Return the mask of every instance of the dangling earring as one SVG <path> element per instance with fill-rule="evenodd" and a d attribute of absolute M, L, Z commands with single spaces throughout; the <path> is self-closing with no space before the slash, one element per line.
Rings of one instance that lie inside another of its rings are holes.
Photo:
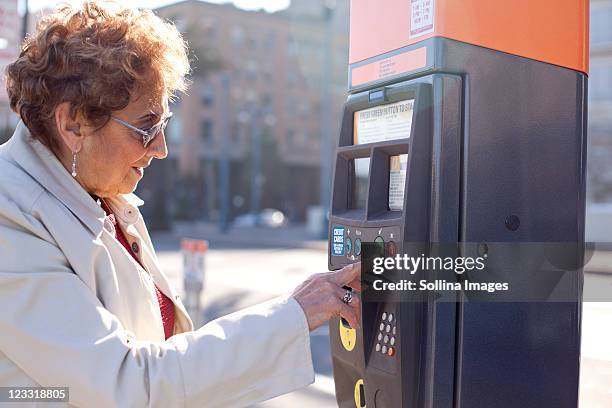
<path fill-rule="evenodd" d="M 75 179 L 77 175 L 76 168 L 76 162 L 77 152 L 73 152 L 72 172 L 73 179 L 74 177 Z"/>

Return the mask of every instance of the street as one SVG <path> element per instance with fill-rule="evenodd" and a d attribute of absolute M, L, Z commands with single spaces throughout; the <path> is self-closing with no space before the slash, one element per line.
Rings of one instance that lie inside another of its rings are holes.
<path fill-rule="evenodd" d="M 308 242 L 303 249 L 291 242 L 274 246 L 274 231 L 267 234 L 270 241 L 256 248 L 249 247 L 250 239 L 257 234 L 252 230 L 236 234 L 242 239 L 211 239 L 211 248 L 206 255 L 206 282 L 201 300 L 203 307 L 202 322 L 207 322 L 215 318 L 290 291 L 311 274 L 327 270 L 327 258 L 325 242 Z M 612 303 L 596 302 L 585 302 L 583 309 L 581 384 L 581 408 L 608 408 L 612 406 Z M 324 326 L 311 334 L 311 345 L 316 375 L 316 382 L 308 387 L 257 405 L 258 408 L 305 407 L 329 408 L 336 407 L 329 343 L 328 328 Z M 182 289 L 182 256 L 178 248 L 178 240 L 169 236 L 153 236 L 160 262 L 163 268 L 177 288 Z M 594 286 L 612 291 L 612 273 L 589 273 L 585 275 L 585 287 Z M 593 258 L 593 266 L 612 265 L 612 256 L 606 255 Z"/>

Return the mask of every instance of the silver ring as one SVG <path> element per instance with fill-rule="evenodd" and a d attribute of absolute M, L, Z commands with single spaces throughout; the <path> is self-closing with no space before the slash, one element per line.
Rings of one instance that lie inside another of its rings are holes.
<path fill-rule="evenodd" d="M 351 303 L 353 298 L 352 293 L 352 291 L 348 290 L 347 290 L 344 295 L 342 301 L 346 304 L 347 304 Z"/>

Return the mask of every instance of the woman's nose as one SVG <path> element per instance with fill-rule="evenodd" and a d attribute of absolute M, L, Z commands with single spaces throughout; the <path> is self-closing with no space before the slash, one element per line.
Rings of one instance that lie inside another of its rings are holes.
<path fill-rule="evenodd" d="M 148 146 L 149 155 L 158 159 L 163 159 L 167 157 L 168 153 L 165 136 L 165 130 L 161 130 L 160 132 Z"/>

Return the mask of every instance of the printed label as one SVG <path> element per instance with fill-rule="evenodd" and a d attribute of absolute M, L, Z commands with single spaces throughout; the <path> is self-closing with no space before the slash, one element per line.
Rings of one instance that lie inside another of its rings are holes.
<path fill-rule="evenodd" d="M 332 226 L 332 256 L 344 256 L 344 226 Z"/>
<path fill-rule="evenodd" d="M 351 84 L 353 87 L 363 85 L 373 81 L 389 78 L 397 75 L 406 74 L 419 69 L 426 67 L 427 63 L 427 50 L 425 46 L 417 49 L 409 51 L 367 64 L 357 67 L 351 68 Z"/>
<path fill-rule="evenodd" d="M 357 145 L 406 138 L 410 137 L 414 104 L 414 99 L 410 99 L 394 103 L 375 107 L 355 112 L 354 115 L 354 144 Z"/>
<path fill-rule="evenodd" d="M 434 32 L 435 5 L 434 0 L 411 0 L 410 15 L 410 38 L 412 38 L 428 34 Z"/>
<path fill-rule="evenodd" d="M 389 192 L 388 204 L 389 202 L 389 210 L 394 211 L 400 211 L 403 209 L 405 185 L 406 181 L 407 158 L 407 154 L 402 154 L 404 155 L 392 156 L 390 158 Z"/>

